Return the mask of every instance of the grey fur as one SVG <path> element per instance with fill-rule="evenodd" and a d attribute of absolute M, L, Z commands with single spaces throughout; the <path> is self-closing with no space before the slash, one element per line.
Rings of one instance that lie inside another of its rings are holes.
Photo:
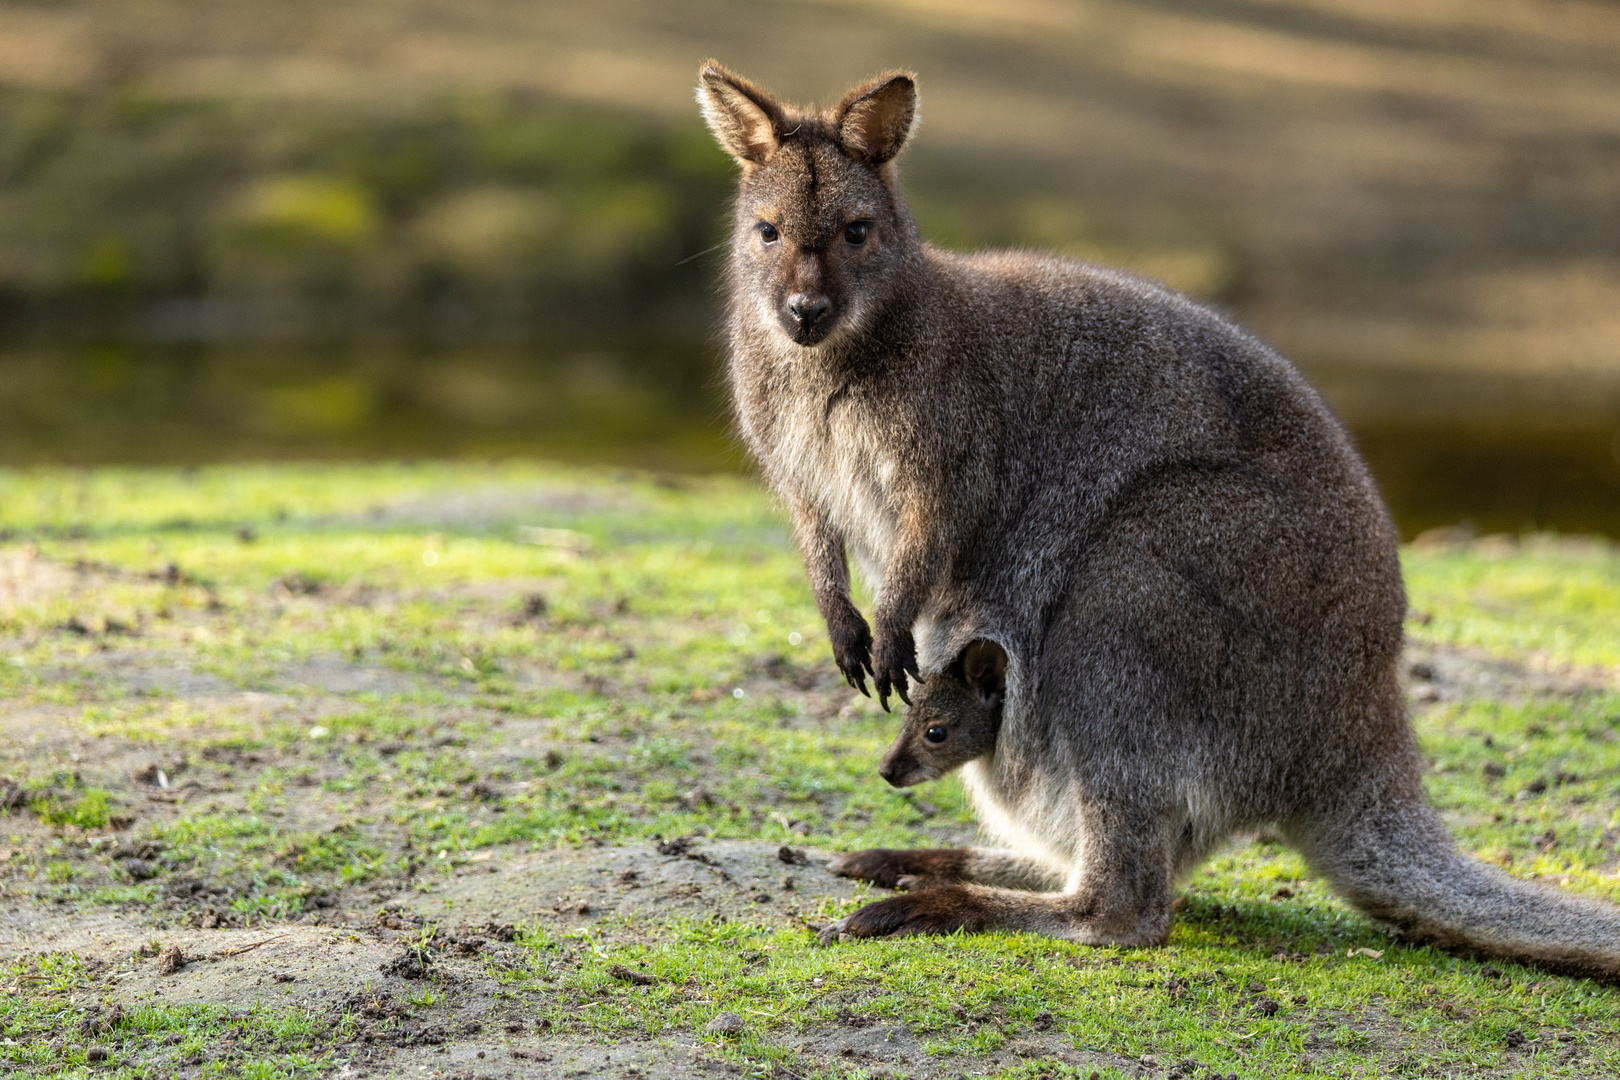
<path fill-rule="evenodd" d="M 1517 881 L 1460 855 L 1426 800 L 1398 676 L 1405 602 L 1393 529 L 1369 475 L 1340 426 L 1287 361 L 1215 312 L 1140 279 L 1064 259 L 1029 253 L 954 254 L 922 243 L 900 193 L 894 160 L 915 120 L 914 80 L 898 72 L 859 86 L 827 112 L 795 109 L 711 62 L 700 73 L 699 97 L 715 133 L 742 165 L 728 274 L 730 375 L 741 435 L 789 511 L 838 664 L 852 684 L 907 696 L 909 678 L 938 676 L 971 639 L 995 640 L 1009 655 L 996 749 L 962 771 L 984 826 L 1013 851 L 856 852 L 840 868 L 881 883 L 927 885 L 867 907 L 828 929 L 829 937 L 1009 928 L 1095 943 L 1148 944 L 1166 940 L 1173 885 L 1235 831 L 1273 823 L 1347 899 L 1418 940 L 1610 979 L 1620 974 L 1620 909 Z M 875 590 L 875 635 L 849 598 L 848 556 Z"/>

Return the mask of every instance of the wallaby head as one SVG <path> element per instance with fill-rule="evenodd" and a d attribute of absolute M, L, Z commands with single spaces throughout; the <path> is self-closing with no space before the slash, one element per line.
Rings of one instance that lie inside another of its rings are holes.
<path fill-rule="evenodd" d="M 915 225 L 898 194 L 895 161 L 915 120 L 916 90 L 912 75 L 891 72 L 852 89 L 835 107 L 821 112 L 784 105 L 762 88 L 710 61 L 701 68 L 697 99 L 718 142 L 742 167 L 734 219 L 731 276 L 733 310 L 746 310 L 799 347 L 817 347 L 862 326 L 901 287 L 904 267 L 919 247 Z"/>
<path fill-rule="evenodd" d="M 879 773 L 894 787 L 904 787 L 935 779 L 968 762 L 993 751 L 1000 728 L 1008 654 L 996 643 L 977 639 L 968 645 L 947 670 L 935 676 L 915 690 L 913 703 L 905 710 L 901 731 L 880 764 Z"/>

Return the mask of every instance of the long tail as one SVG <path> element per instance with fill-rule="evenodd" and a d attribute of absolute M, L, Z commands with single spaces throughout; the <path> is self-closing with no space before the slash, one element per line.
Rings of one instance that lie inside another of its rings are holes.
<path fill-rule="evenodd" d="M 1309 860 L 1345 898 L 1370 916 L 1395 926 L 1409 940 L 1450 950 L 1532 964 L 1556 973 L 1620 983 L 1620 906 L 1566 894 L 1516 878 L 1458 853 L 1444 824 L 1420 796 L 1390 798 L 1388 792 L 1365 791 L 1338 812 L 1310 824 L 1298 838 Z"/>

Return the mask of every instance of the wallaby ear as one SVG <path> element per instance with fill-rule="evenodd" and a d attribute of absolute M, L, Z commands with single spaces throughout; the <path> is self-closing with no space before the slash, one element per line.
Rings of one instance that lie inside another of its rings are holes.
<path fill-rule="evenodd" d="M 970 642 L 962 652 L 963 677 L 984 701 L 1004 693 L 1005 688 L 1005 675 L 1008 659 L 1005 649 L 993 642 L 981 639 Z"/>
<path fill-rule="evenodd" d="M 834 112 L 834 121 L 838 128 L 840 140 L 846 152 L 858 160 L 875 165 L 891 160 L 900 152 L 913 127 L 916 114 L 916 85 L 910 73 L 894 72 L 850 90 Z"/>
<path fill-rule="evenodd" d="M 707 123 L 722 148 L 735 159 L 754 164 L 764 163 L 777 149 L 784 116 L 781 106 L 767 91 L 710 60 L 700 70 L 697 98 Z"/>

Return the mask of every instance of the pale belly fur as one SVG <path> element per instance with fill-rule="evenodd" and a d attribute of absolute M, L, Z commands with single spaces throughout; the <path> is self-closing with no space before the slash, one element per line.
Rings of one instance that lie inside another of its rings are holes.
<path fill-rule="evenodd" d="M 1009 798 L 998 783 L 993 756 L 973 760 L 962 767 L 961 776 L 981 827 L 994 842 L 1066 871 L 1080 866 L 1084 837 L 1077 833 L 1075 815 L 1065 812 L 1063 793 L 1055 790 L 1047 792 L 1021 792 L 1017 799 Z"/>
<path fill-rule="evenodd" d="M 836 409 L 826 421 L 806 411 L 786 417 L 778 429 L 774 457 L 778 471 L 791 478 L 797 489 L 820 506 L 843 538 L 854 565 L 872 595 L 878 596 L 894 544 L 898 521 L 898 508 L 893 489 L 897 470 L 896 462 L 860 425 L 849 422 L 846 409 Z"/>

